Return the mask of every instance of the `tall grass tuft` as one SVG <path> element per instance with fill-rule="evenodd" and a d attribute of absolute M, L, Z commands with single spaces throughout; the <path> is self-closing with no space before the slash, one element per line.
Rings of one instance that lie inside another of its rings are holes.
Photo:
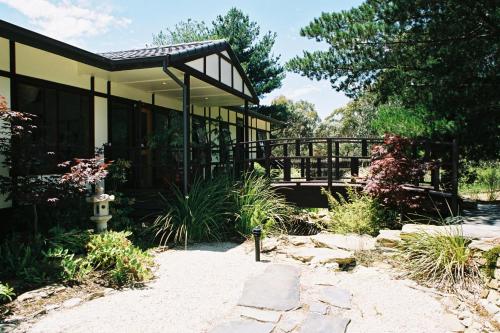
<path fill-rule="evenodd" d="M 291 217 L 294 211 L 292 206 L 284 200 L 285 198 L 276 193 L 271 187 L 269 180 L 254 173 L 246 173 L 237 185 L 233 194 L 233 198 L 236 214 L 235 228 L 240 235 L 247 237 L 251 235 L 252 229 L 263 224 L 264 235 L 269 234 L 279 233 L 284 230 L 284 225 Z"/>
<path fill-rule="evenodd" d="M 185 196 L 179 188 L 175 186 L 172 187 L 173 197 L 166 198 L 162 196 L 164 207 L 163 212 L 156 217 L 153 226 L 155 237 L 159 239 L 160 244 L 164 245 L 168 242 L 172 242 L 178 244 L 183 244 L 186 249 L 188 242 L 217 241 L 223 240 L 227 236 L 228 219 L 233 211 L 230 203 L 231 195 L 231 183 L 228 177 L 220 176 L 209 181 L 204 181 L 200 179 L 195 180 L 190 189 L 189 193 Z"/>
<path fill-rule="evenodd" d="M 400 255 L 402 266 L 407 272 L 407 276 L 415 280 L 434 287 L 447 291 L 473 290 L 477 286 L 479 279 L 479 270 L 472 256 L 472 251 L 467 247 L 470 241 L 463 237 L 461 230 L 459 226 L 450 226 L 443 232 L 422 232 L 406 237 L 402 242 L 400 246 Z"/>

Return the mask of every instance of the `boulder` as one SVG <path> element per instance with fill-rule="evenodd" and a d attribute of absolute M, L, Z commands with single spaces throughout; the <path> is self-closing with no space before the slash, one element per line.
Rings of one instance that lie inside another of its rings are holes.
<path fill-rule="evenodd" d="M 353 252 L 340 249 L 320 248 L 302 248 L 294 251 L 287 252 L 289 256 L 297 260 L 307 263 L 307 262 L 323 264 L 332 263 L 337 263 L 341 265 L 352 264 L 355 260 Z"/>
<path fill-rule="evenodd" d="M 360 235 L 352 234 L 346 235 L 326 233 L 321 233 L 311 237 L 311 241 L 318 247 L 328 248 L 335 249 L 341 249 L 353 251 L 375 250 L 375 239 L 368 235 Z"/>
<path fill-rule="evenodd" d="M 397 246 L 401 241 L 401 231 L 399 230 L 380 230 L 379 234 L 376 238 L 376 243 L 378 246 L 385 247 L 393 248 Z"/>

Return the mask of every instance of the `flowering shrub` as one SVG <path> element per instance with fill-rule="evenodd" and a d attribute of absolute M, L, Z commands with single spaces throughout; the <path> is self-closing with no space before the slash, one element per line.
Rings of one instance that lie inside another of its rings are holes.
<path fill-rule="evenodd" d="M 384 138 L 383 144 L 374 146 L 372 150 L 372 157 L 369 176 L 364 190 L 371 195 L 378 198 L 384 205 L 395 208 L 414 209 L 420 205 L 422 197 L 411 193 L 404 189 L 404 185 L 417 183 L 423 177 L 428 165 L 419 159 L 411 158 L 411 149 L 412 141 L 401 136 L 386 134 Z"/>
<path fill-rule="evenodd" d="M 76 158 L 72 161 L 66 161 L 58 165 L 61 167 L 70 167 L 70 171 L 64 174 L 60 179 L 61 183 L 71 186 L 72 188 L 81 193 L 86 191 L 88 185 L 93 185 L 105 179 L 108 173 L 107 169 L 111 162 L 107 163 L 104 162 L 101 157 L 97 156 L 89 159 L 80 159 Z"/>

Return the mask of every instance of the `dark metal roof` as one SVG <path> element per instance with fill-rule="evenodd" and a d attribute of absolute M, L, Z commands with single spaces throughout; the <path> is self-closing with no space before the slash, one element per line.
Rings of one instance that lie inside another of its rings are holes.
<path fill-rule="evenodd" d="M 226 40 L 210 40 L 206 41 L 200 41 L 188 43 L 183 43 L 158 47 L 153 47 L 149 48 L 128 50 L 122 51 L 100 53 L 98 54 L 111 60 L 124 60 L 141 58 L 160 57 L 164 57 L 170 55 L 192 53 L 196 53 L 199 51 L 203 51 L 218 46 L 227 44 Z"/>

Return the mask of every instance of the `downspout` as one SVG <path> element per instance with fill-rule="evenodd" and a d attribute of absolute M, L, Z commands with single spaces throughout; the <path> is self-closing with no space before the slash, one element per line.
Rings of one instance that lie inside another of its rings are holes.
<path fill-rule="evenodd" d="M 168 56 L 164 61 L 163 66 L 163 71 L 183 89 L 183 191 L 184 195 L 188 195 L 189 181 L 189 129 L 190 125 L 189 120 L 189 113 L 190 109 L 189 104 L 189 75 L 185 74 L 184 82 L 180 80 L 169 70 L 168 66 L 169 60 Z"/>

